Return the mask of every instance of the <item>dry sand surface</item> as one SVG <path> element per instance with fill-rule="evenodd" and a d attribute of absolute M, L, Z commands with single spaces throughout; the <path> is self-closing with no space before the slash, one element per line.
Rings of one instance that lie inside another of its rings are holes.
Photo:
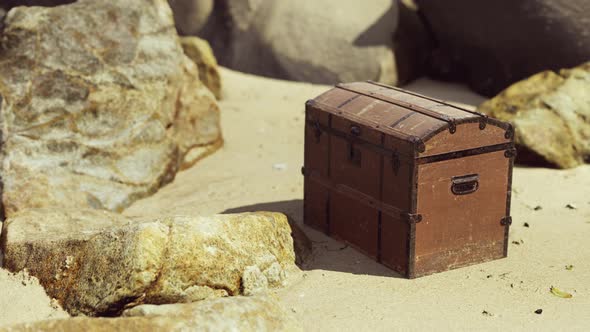
<path fill-rule="evenodd" d="M 29 276 L 26 272 L 21 272 L 14 274 L 4 269 L 0 269 L 0 327 L 14 324 L 54 318 L 63 318 L 69 316 L 57 304 L 52 302 L 36 278 Z"/>
<path fill-rule="evenodd" d="M 566 171 L 517 167 L 514 174 L 513 223 L 509 240 L 520 244 L 509 244 L 509 258 L 408 281 L 340 243 L 306 227 L 305 231 L 314 242 L 314 257 L 302 273 L 293 277 L 291 286 L 277 292 L 284 305 L 292 310 L 307 330 L 328 331 L 456 329 L 515 330 L 561 329 L 590 330 L 590 175 L 590 165 Z M 300 173 L 303 151 L 304 102 L 322 92 L 329 87 L 264 79 L 227 70 L 222 70 L 225 98 L 222 102 L 222 126 L 226 141 L 223 149 L 177 176 L 176 180 L 153 196 L 137 203 L 126 211 L 130 214 L 157 213 L 214 213 L 226 211 L 271 210 L 289 213 L 298 222 L 302 223 L 302 177 Z M 442 84 L 427 80 L 421 80 L 410 85 L 410 89 L 462 104 L 476 105 L 484 100 L 460 85 Z M 574 298 L 562 299 L 548 293 L 552 285 L 572 293 Z M 566 204 L 573 204 L 577 209 L 567 209 Z M 543 309 L 541 316 L 533 312 L 538 309 Z M 564 268 L 569 264 L 574 266 L 571 271 Z M 535 206 L 542 206 L 542 210 L 534 211 Z"/>
<path fill-rule="evenodd" d="M 517 167 L 514 174 L 513 217 L 510 240 L 520 244 L 509 244 L 509 258 L 408 281 L 343 244 L 303 226 L 305 231 L 314 242 L 314 253 L 302 272 L 291 276 L 289 286 L 276 292 L 285 307 L 291 310 L 307 330 L 321 331 L 418 330 L 434 329 L 441 330 L 525 330 L 590 330 L 590 171 L 590 165 L 564 171 Z M 303 151 L 304 101 L 325 91 L 328 87 L 260 78 L 223 69 L 224 99 L 221 103 L 225 146 L 216 153 L 177 175 L 175 181 L 151 197 L 138 202 L 124 212 L 129 215 L 152 215 L 174 213 L 207 214 L 231 211 L 271 210 L 289 213 L 298 223 L 302 223 L 302 177 L 300 173 Z M 1 270 L 0 277 L 0 326 L 25 320 L 43 319 L 60 313 L 55 311 L 40 287 L 34 283 L 24 286 Z M 474 106 L 483 99 L 462 87 L 422 80 L 411 84 L 410 89 L 452 101 Z M 570 299 L 558 298 L 548 292 L 552 285 L 573 293 Z M 533 313 L 537 309 L 544 309 L 541 315 Z M 572 264 L 574 269 L 566 271 L 565 266 Z M 577 209 L 565 208 L 572 203 Z"/>

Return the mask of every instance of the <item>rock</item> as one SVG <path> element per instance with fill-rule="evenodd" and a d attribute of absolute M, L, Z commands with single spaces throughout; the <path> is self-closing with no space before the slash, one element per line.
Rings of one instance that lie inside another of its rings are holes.
<path fill-rule="evenodd" d="M 590 2 L 585 0 L 485 1 L 459 0 L 416 0 L 421 11 L 427 20 L 440 47 L 434 59 L 433 67 L 437 68 L 436 74 L 452 78 L 466 79 L 474 90 L 487 96 L 493 96 L 511 84 L 541 71 L 572 67 L 590 59 L 590 19 L 587 13 L 590 12 Z"/>
<path fill-rule="evenodd" d="M 199 72 L 199 77 L 201 81 L 215 96 L 217 99 L 221 99 L 221 80 L 216 59 L 208 42 L 197 37 L 181 37 L 180 41 L 185 54 L 197 65 Z"/>
<path fill-rule="evenodd" d="M 418 10 L 413 0 L 403 0 L 399 2 L 398 25 L 393 36 L 393 46 L 395 53 L 396 65 L 398 76 L 398 84 L 403 85 L 419 77 L 425 75 L 430 53 L 434 47 L 434 42 L 429 31 L 420 17 Z"/>
<path fill-rule="evenodd" d="M 184 35 L 196 35 L 204 26 L 207 22 L 214 8 L 214 0 L 168 0 L 169 4 L 173 11 L 175 23 L 179 34 Z"/>
<path fill-rule="evenodd" d="M 249 296 L 264 293 L 268 288 L 268 281 L 266 277 L 262 272 L 257 266 L 247 266 L 242 275 L 242 291 L 244 295 Z"/>
<path fill-rule="evenodd" d="M 195 301 L 213 297 L 243 294 L 246 270 L 258 269 L 271 286 L 279 286 L 286 271 L 294 267 L 295 256 L 287 218 L 283 214 L 266 212 L 217 215 L 209 217 L 174 216 L 155 219 L 133 219 L 109 212 L 89 209 L 85 210 L 29 210 L 15 215 L 4 223 L 0 248 L 4 253 L 4 267 L 12 271 L 28 270 L 30 274 L 38 278 L 50 297 L 56 298 L 67 311 L 74 315 L 113 315 L 125 308 L 144 303 L 160 304 Z"/>
<path fill-rule="evenodd" d="M 302 330 L 295 320 L 281 306 L 278 302 L 268 297 L 258 296 L 248 297 L 236 296 L 236 297 L 208 300 L 185 304 L 147 305 L 142 305 L 126 310 L 122 315 L 128 317 L 191 317 L 196 321 L 206 322 L 208 328 L 212 331 L 297 331 Z"/>
<path fill-rule="evenodd" d="M 153 193 L 164 184 L 171 181 L 180 167 L 186 166 L 220 146 L 219 111 L 213 96 L 199 80 L 197 66 L 184 55 L 174 28 L 170 9 L 164 0 L 101 1 L 81 0 L 75 3 L 56 7 L 14 7 L 5 17 L 0 56 L 1 136 L 1 173 L 3 185 L 2 199 L 7 217 L 24 208 L 58 207 L 71 208 L 91 207 L 119 211 L 135 200 Z"/>
<path fill-rule="evenodd" d="M 292 80 L 316 83 L 334 83 L 344 81 L 373 80 L 394 84 L 398 81 L 394 54 L 392 48 L 392 37 L 397 24 L 397 2 L 389 0 L 380 0 L 365 2 L 351 0 L 289 1 L 257 0 L 221 0 L 209 22 L 198 35 L 210 41 L 220 64 L 238 70 L 260 75 Z"/>
<path fill-rule="evenodd" d="M 4 6 L 5 8 L 9 9 L 18 6 L 41 6 L 52 7 L 75 2 L 77 0 L 4 0 L 0 3 L 0 7 Z"/>
<path fill-rule="evenodd" d="M 1 332 L 34 331 L 73 331 L 109 331 L 242 331 L 302 331 L 302 329 L 294 319 L 275 301 L 265 297 L 232 297 L 187 304 L 153 305 L 143 305 L 124 311 L 124 317 L 118 318 L 100 318 L 80 317 L 68 319 L 52 320 L 11 326 L 6 328 L 0 328 Z"/>
<path fill-rule="evenodd" d="M 590 62 L 574 68 L 561 70 L 557 73 L 550 71 L 541 72 L 527 79 L 514 84 L 492 99 L 482 104 L 478 110 L 498 119 L 511 122 L 516 128 L 515 140 L 518 148 L 520 161 L 525 162 L 537 162 L 541 160 L 562 168 L 574 167 L 585 162 L 590 162 Z"/>

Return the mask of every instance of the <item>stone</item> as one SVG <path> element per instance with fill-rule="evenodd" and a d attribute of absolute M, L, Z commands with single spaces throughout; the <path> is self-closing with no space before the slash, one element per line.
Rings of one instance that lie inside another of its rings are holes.
<path fill-rule="evenodd" d="M 590 2 L 585 0 L 546 0 L 524 1 L 500 0 L 490 1 L 454 0 L 415 0 L 440 47 L 432 57 L 433 74 L 439 77 L 466 80 L 474 91 L 487 96 L 494 96 L 511 84 L 541 71 L 573 67 L 590 59 L 590 18 L 587 13 L 590 12 Z"/>
<path fill-rule="evenodd" d="M 81 0 L 75 3 L 54 7 L 14 7 L 5 16 L 0 56 L 1 138 L 1 160 L 0 173 L 3 184 L 2 201 L 7 217 L 26 208 L 60 207 L 67 208 L 96 208 L 120 211 L 134 201 L 151 194 L 173 179 L 179 168 L 188 166 L 219 147 L 222 141 L 219 123 L 219 110 L 213 95 L 198 79 L 198 68 L 184 54 L 173 25 L 172 12 L 165 0 L 100 1 Z"/>
<path fill-rule="evenodd" d="M 214 7 L 214 0 L 168 0 L 174 14 L 174 19 L 178 33 L 182 35 L 196 35 L 204 27 L 213 11 Z"/>
<path fill-rule="evenodd" d="M 110 212 L 91 209 L 81 210 L 53 210 L 41 209 L 23 211 L 6 220 L 3 227 L 0 250 L 4 253 L 4 267 L 12 271 L 27 270 L 41 282 L 50 297 L 56 298 L 65 310 L 74 315 L 114 315 L 126 308 L 141 304 L 159 304 L 196 301 L 208 298 L 243 294 L 246 270 L 258 269 L 270 287 L 281 286 L 286 272 L 296 268 L 291 230 L 284 214 L 267 212 L 217 215 L 206 217 L 184 216 L 172 216 L 150 219 L 137 217 L 130 218 Z"/>
<path fill-rule="evenodd" d="M 534 75 L 527 79 L 514 84 L 492 99 L 483 103 L 477 110 L 481 112 L 504 121 L 509 121 L 514 125 L 516 130 L 515 141 L 519 150 L 518 160 L 522 162 L 533 163 L 545 162 L 560 168 L 571 168 L 590 161 L 590 62 L 574 68 L 562 70 L 558 72 L 546 71 Z"/>
<path fill-rule="evenodd" d="M 199 77 L 201 81 L 215 96 L 217 99 L 221 99 L 221 81 L 217 61 L 209 44 L 206 40 L 201 39 L 197 37 L 181 37 L 180 40 L 185 54 L 196 64 L 199 71 Z"/>
<path fill-rule="evenodd" d="M 266 277 L 262 272 L 257 266 L 247 266 L 242 275 L 242 291 L 244 295 L 249 296 L 264 293 L 268 288 L 269 283 Z"/>
<path fill-rule="evenodd" d="M 404 85 L 415 79 L 425 75 L 430 53 L 434 47 L 434 42 L 430 33 L 420 16 L 416 4 L 411 0 L 403 0 L 398 2 L 398 24 L 393 37 L 393 47 L 395 54 L 397 72 L 399 85 Z"/>
<path fill-rule="evenodd" d="M 243 330 L 254 331 L 300 331 L 300 327 L 290 314 L 275 300 L 266 296 L 253 296 L 249 297 L 237 296 L 236 297 L 222 298 L 202 301 L 191 303 L 156 305 L 142 305 L 123 311 L 123 317 L 191 317 L 196 321 L 207 322 L 213 331 Z"/>
<path fill-rule="evenodd" d="M 98 331 L 122 331 L 265 331 L 303 331 L 299 325 L 289 313 L 282 309 L 278 302 L 267 297 L 231 297 L 185 304 L 151 305 L 142 305 L 125 311 L 122 318 L 101 318 L 79 317 L 67 319 L 51 320 L 33 323 L 20 324 L 0 329 L 3 332 L 32 331 Z"/>
<path fill-rule="evenodd" d="M 392 37 L 397 25 L 397 2 L 389 0 L 378 0 L 367 2 L 350 0 L 288 1 L 260 0 L 221 0 L 215 10 L 208 24 L 199 32 L 200 36 L 210 41 L 220 64 L 236 70 L 266 76 L 291 80 L 328 84 L 369 79 L 395 85 L 398 80 L 394 53 L 392 49 Z"/>

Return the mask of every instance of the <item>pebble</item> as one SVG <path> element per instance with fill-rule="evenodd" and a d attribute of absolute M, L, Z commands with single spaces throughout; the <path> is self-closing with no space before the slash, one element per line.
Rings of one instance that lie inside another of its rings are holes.
<path fill-rule="evenodd" d="M 287 168 L 287 164 L 285 163 L 277 163 L 273 164 L 273 170 L 277 170 L 281 171 L 286 169 Z"/>

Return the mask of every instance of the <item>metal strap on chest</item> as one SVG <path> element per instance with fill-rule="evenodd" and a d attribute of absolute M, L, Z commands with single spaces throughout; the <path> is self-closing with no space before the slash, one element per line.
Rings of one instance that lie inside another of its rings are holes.
<path fill-rule="evenodd" d="M 335 87 L 345 90 L 379 100 L 402 107 L 447 123 L 449 127 L 449 132 L 452 134 L 456 132 L 457 123 L 455 119 L 451 117 L 411 103 L 395 99 L 373 92 L 356 89 L 339 84 Z M 467 110 L 444 102 L 420 95 L 371 81 L 367 81 L 367 83 L 386 88 L 418 97 L 428 100 L 460 110 L 470 114 L 476 115 L 480 117 L 480 123 L 479 128 L 483 130 L 486 126 L 488 116 L 481 113 Z"/>
<path fill-rule="evenodd" d="M 337 192 L 355 200 L 367 206 L 374 208 L 383 213 L 406 221 L 409 223 L 417 223 L 423 220 L 421 214 L 415 214 L 409 213 L 391 205 L 376 199 L 355 189 L 343 184 L 337 184 L 330 180 L 321 176 L 317 170 L 308 170 L 302 167 L 302 174 L 310 180 L 332 191 Z"/>

